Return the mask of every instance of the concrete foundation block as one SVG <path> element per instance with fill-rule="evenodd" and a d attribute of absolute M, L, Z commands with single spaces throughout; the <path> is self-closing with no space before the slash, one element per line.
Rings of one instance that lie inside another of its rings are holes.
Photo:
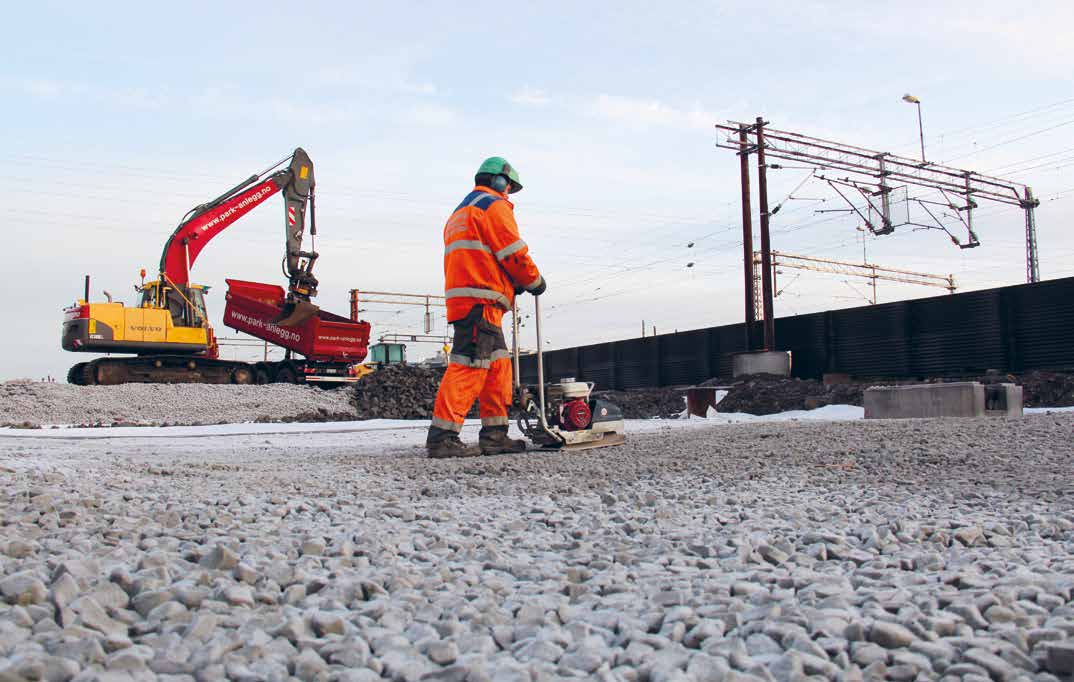
<path fill-rule="evenodd" d="M 985 385 L 985 414 L 991 416 L 1005 416 L 1018 417 L 1023 416 L 1023 387 L 1012 383 Z"/>
<path fill-rule="evenodd" d="M 768 374 L 780 376 L 791 376 L 791 353 L 787 351 L 759 351 L 755 352 L 737 353 L 732 356 L 732 374 L 734 378 L 750 375 L 761 374 Z"/>
<path fill-rule="evenodd" d="M 1022 416 L 1022 387 L 1011 384 L 984 385 L 978 382 L 955 382 L 917 385 L 873 387 L 864 391 L 863 400 L 865 418 L 869 419 L 1004 416 Z"/>

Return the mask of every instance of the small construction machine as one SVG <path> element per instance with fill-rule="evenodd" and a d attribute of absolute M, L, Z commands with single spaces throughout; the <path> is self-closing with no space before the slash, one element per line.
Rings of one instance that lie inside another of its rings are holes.
<path fill-rule="evenodd" d="M 191 209 L 166 241 L 160 261 L 158 278 L 147 282 L 143 268 L 141 284 L 134 287 L 141 297 L 137 306 L 125 306 L 106 293 L 108 302 L 90 302 L 90 277 L 86 277 L 84 298 L 64 310 L 61 347 L 71 352 L 134 353 L 133 357 L 105 357 L 74 365 L 68 373 L 68 382 L 83 385 L 137 382 L 188 383 L 349 382 L 357 379 L 354 369 L 366 356 L 371 325 L 322 311 L 309 300 L 317 294 L 318 282 L 312 271 L 319 254 L 302 249 L 306 210 L 309 205 L 311 245 L 316 232 L 313 164 L 304 150 L 298 147 L 290 157 L 250 177 L 218 197 Z M 219 359 L 219 346 L 208 320 L 204 297 L 210 287 L 190 282 L 190 271 L 201 251 L 217 235 L 279 191 L 284 197 L 285 235 L 284 273 L 288 280 L 288 289 L 273 285 L 229 279 L 224 321 L 228 326 L 287 349 L 284 361 L 251 363 Z"/>
<path fill-rule="evenodd" d="M 569 450 L 581 450 L 619 445 L 625 442 L 625 424 L 621 410 L 611 402 L 591 397 L 595 385 L 591 382 L 582 382 L 569 378 L 549 383 L 545 382 L 541 329 L 540 297 L 535 297 L 535 321 L 537 349 L 537 384 L 523 386 L 520 381 L 519 321 L 516 301 L 512 316 L 512 350 L 515 391 L 515 406 L 518 412 L 517 423 L 523 434 L 536 445 L 544 449 Z"/>

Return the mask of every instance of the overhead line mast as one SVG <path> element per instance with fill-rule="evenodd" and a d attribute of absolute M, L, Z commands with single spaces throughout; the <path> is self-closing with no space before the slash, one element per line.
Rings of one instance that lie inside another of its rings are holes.
<path fill-rule="evenodd" d="M 734 151 L 744 159 L 754 152 L 758 158 L 758 183 L 761 231 L 762 287 L 762 307 L 765 319 L 765 349 L 774 350 L 774 330 L 771 326 L 773 290 L 767 276 L 771 268 L 771 247 L 768 228 L 769 218 L 779 207 L 768 210 L 766 169 L 778 168 L 770 159 L 786 160 L 812 167 L 816 176 L 829 184 L 863 220 L 867 229 L 878 236 L 895 231 L 891 218 L 891 192 L 910 186 L 934 190 L 942 195 L 944 202 L 914 199 L 938 224 L 924 226 L 945 231 L 960 248 L 972 248 L 980 243 L 974 230 L 973 212 L 982 200 L 1021 207 L 1025 212 L 1026 282 L 1040 281 L 1034 209 L 1040 204 L 1028 186 L 993 176 L 771 127 L 761 116 L 753 123 L 732 121 L 714 126 L 727 136 L 717 140 L 716 147 Z M 929 208 L 930 204 L 952 210 L 969 234 L 964 243 L 952 234 Z M 743 244 L 753 239 L 750 220 L 748 164 L 743 161 Z M 745 263 L 749 273 L 745 292 L 747 327 L 753 306 L 752 263 Z M 861 193 L 869 207 L 871 215 L 865 215 L 840 187 Z M 871 219 L 873 212 L 880 217 L 878 226 Z M 835 177 L 834 173 L 847 173 L 845 177 Z"/>

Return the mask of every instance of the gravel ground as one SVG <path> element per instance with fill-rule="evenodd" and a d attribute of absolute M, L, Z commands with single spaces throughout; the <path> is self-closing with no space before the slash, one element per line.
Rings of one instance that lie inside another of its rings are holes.
<path fill-rule="evenodd" d="M 259 421 L 322 420 L 328 418 L 355 419 L 355 410 L 348 402 L 349 390 L 323 390 L 315 387 L 284 384 L 256 386 L 181 384 L 128 384 L 117 386 L 80 386 L 56 383 L 2 383 L 0 387 L 0 402 L 5 406 L 0 418 L 0 426 L 151 424 L 189 425 Z"/>
<path fill-rule="evenodd" d="M 603 680 L 942 679 L 1055 680 L 1074 671 L 1074 489 L 1070 474 L 1074 413 L 1005 419 L 720 425 L 636 435 L 623 447 L 585 452 L 430 461 L 408 440 L 373 447 L 352 433 L 307 440 L 301 435 L 70 440 L 0 437 L 0 679 L 148 679 L 333 680 L 523 680 L 586 676 Z"/>

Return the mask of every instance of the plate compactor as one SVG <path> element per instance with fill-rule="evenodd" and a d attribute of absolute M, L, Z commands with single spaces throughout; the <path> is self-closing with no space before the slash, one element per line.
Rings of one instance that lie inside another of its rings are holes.
<path fill-rule="evenodd" d="M 594 383 L 576 381 L 570 378 L 551 383 L 545 383 L 541 328 L 540 298 L 536 296 L 534 317 L 537 339 L 537 385 L 521 385 L 519 369 L 519 323 L 517 305 L 513 308 L 512 323 L 512 346 L 515 393 L 515 406 L 518 411 L 517 423 L 523 434 L 536 445 L 544 449 L 581 450 L 619 445 L 625 442 L 624 420 L 621 410 L 612 403 L 592 397 Z"/>

